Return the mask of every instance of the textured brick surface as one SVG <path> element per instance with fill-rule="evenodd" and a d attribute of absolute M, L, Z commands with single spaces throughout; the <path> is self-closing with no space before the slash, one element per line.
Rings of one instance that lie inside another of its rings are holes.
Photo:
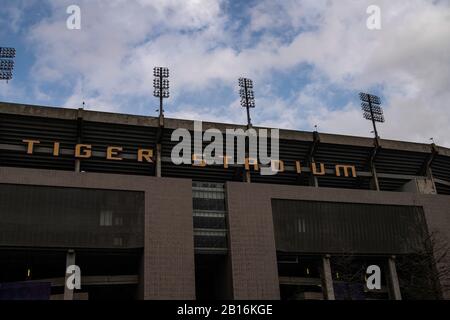
<path fill-rule="evenodd" d="M 253 193 L 258 190 L 257 184 L 238 183 L 227 183 L 227 189 L 228 207 L 229 241 L 230 250 L 234 299 L 279 299 L 280 297 L 272 216 L 270 205 L 270 198 L 263 199 L 260 195 Z"/>
<path fill-rule="evenodd" d="M 144 293 L 145 299 L 195 299 L 195 277 L 193 235 L 192 200 L 192 184 L 190 180 L 163 179 L 149 192 L 146 204 L 144 262 L 145 274 L 144 278 L 145 284 L 145 289 Z"/>
<path fill-rule="evenodd" d="M 194 261 L 191 181 L 186 179 L 161 178 L 137 176 L 91 173 L 79 173 L 62 171 L 10 168 L 0 167 L 0 183 L 83 188 L 118 190 L 141 191 L 145 192 L 145 239 L 144 254 L 139 288 L 140 298 L 151 299 L 195 299 L 195 274 Z"/>

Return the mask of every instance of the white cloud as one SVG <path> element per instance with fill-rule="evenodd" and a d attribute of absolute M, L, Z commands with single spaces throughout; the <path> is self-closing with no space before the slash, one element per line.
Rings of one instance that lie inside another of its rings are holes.
<path fill-rule="evenodd" d="M 361 118 L 356 93 L 361 90 L 379 89 L 383 95 L 387 121 L 379 130 L 383 137 L 427 142 L 432 135 L 438 143 L 450 145 L 450 111 L 446 103 L 450 98 L 450 10 L 448 1 L 415 0 L 393 1 L 381 0 L 376 2 L 382 9 L 382 31 L 371 31 L 366 28 L 366 8 L 374 1 L 288 0 L 276 3 L 270 0 L 259 1 L 245 13 L 251 18 L 249 24 L 236 31 L 233 13 L 224 11 L 223 1 L 205 0 L 182 1 L 144 0 L 131 1 L 118 0 L 105 2 L 84 0 L 78 1 L 82 11 L 82 31 L 65 30 L 65 7 L 72 1 L 51 1 L 52 17 L 42 21 L 30 30 L 28 42 L 37 48 L 38 57 L 33 70 L 36 83 L 56 83 L 72 90 L 64 105 L 77 106 L 84 100 L 94 107 L 127 112 L 135 98 L 152 101 L 152 70 L 155 65 L 165 65 L 171 68 L 172 101 L 177 101 L 167 115 L 212 120 L 245 122 L 245 116 L 234 97 L 209 108 L 194 106 L 180 96 L 180 90 L 211 96 L 218 83 L 234 88 L 237 77 L 244 75 L 252 77 L 257 84 L 257 109 L 253 115 L 254 123 L 309 130 L 317 123 L 320 130 L 337 133 L 370 135 L 371 125 Z M 304 63 L 311 65 L 314 71 L 307 86 L 286 83 L 295 94 L 289 96 L 277 96 L 273 91 L 264 89 L 274 83 L 272 71 L 290 73 Z M 355 91 L 354 101 L 325 102 L 323 98 L 330 90 Z"/>
<path fill-rule="evenodd" d="M 293 41 L 279 49 L 276 55 L 279 67 L 289 68 L 303 61 L 310 63 L 321 73 L 326 76 L 327 81 L 318 80 L 319 87 L 315 93 L 308 92 L 308 101 L 299 100 L 302 110 L 298 114 L 304 117 L 326 92 L 330 84 L 351 90 L 367 89 L 376 86 L 383 86 L 387 123 L 382 126 L 382 133 L 389 138 L 415 140 L 427 142 L 429 137 L 434 136 L 436 141 L 450 146 L 450 108 L 445 103 L 450 97 L 450 31 L 450 9 L 447 1 L 438 2 L 414 0 L 412 1 L 377 1 L 382 9 L 383 29 L 379 31 L 369 31 L 365 26 L 366 17 L 365 8 L 372 2 L 366 1 L 353 2 L 349 1 L 317 2 L 322 4 L 321 17 L 322 24 L 316 29 L 299 34 Z M 344 105 L 338 112 L 333 110 L 336 106 L 319 106 L 316 111 L 320 116 L 306 117 L 315 122 L 320 122 L 320 127 L 327 131 L 351 134 L 367 134 L 358 118 L 358 106 Z M 278 16 L 289 17 L 297 13 L 300 18 L 304 12 L 301 4 L 295 13 L 296 1 L 284 1 L 285 12 L 279 12 Z M 299 94 L 300 99 L 309 88 L 305 87 Z M 260 2 L 259 7 L 272 9 Z M 294 25 L 296 20 L 289 23 Z"/>

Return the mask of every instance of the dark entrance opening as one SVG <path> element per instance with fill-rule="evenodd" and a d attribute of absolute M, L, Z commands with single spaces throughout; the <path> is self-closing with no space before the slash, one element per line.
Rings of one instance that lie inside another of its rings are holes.
<path fill-rule="evenodd" d="M 67 249 L 57 248 L 1 248 L 0 253 L 0 300 L 63 300 L 64 294 Z M 139 282 L 139 274 L 142 256 L 142 249 L 122 249 L 118 250 L 106 249 L 76 249 L 75 254 L 75 265 L 79 266 L 81 273 L 81 289 L 74 290 L 74 300 L 130 300 L 139 298 L 138 286 Z"/>
<path fill-rule="evenodd" d="M 195 254 L 195 268 L 196 290 L 196 296 L 197 300 L 219 300 L 232 299 L 231 269 L 228 255 L 222 254 Z"/>

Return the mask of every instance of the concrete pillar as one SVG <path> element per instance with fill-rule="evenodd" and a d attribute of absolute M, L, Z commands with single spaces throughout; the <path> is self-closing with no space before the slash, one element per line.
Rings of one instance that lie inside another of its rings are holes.
<path fill-rule="evenodd" d="M 325 301 L 326 300 L 335 300 L 332 275 L 330 261 L 330 255 L 325 255 L 327 256 L 322 257 L 322 288 Z"/>
<path fill-rule="evenodd" d="M 250 183 L 251 183 L 251 175 L 250 170 L 246 170 L 245 173 L 245 182 Z"/>
<path fill-rule="evenodd" d="M 372 174 L 371 185 L 371 189 L 373 190 L 380 191 L 380 188 L 377 174 L 376 169 L 374 164 L 372 164 L 371 167 Z"/>
<path fill-rule="evenodd" d="M 157 144 L 156 153 L 156 175 L 157 177 L 161 177 L 162 175 L 161 171 L 162 151 L 162 146 L 161 144 Z"/>
<path fill-rule="evenodd" d="M 156 180 L 153 192 L 146 192 L 145 204 L 144 243 L 143 262 L 140 280 L 140 287 L 141 298 L 148 300 L 195 300 L 195 276 L 194 243 L 192 209 L 192 181 L 188 179 L 168 179 L 162 178 Z M 176 190 L 168 202 L 167 195 L 167 190 Z"/>
<path fill-rule="evenodd" d="M 160 108 L 159 123 L 159 127 L 157 132 L 156 143 L 157 141 L 156 148 L 156 164 L 155 173 L 156 177 L 162 177 L 162 143 L 164 131 L 164 118 L 162 102 L 162 97 L 161 100 Z"/>
<path fill-rule="evenodd" d="M 266 202 L 253 203 L 248 201 L 253 195 L 253 188 L 248 183 L 234 182 L 227 182 L 226 186 L 228 210 L 228 241 L 231 266 L 233 298 L 237 300 L 280 300 L 280 290 L 272 212 Z"/>
<path fill-rule="evenodd" d="M 417 177 L 404 184 L 400 189 L 400 191 L 405 192 L 409 192 L 423 194 L 437 194 L 437 190 L 433 179 L 425 177 Z"/>
<path fill-rule="evenodd" d="M 77 143 L 81 143 L 82 141 L 82 131 L 83 113 L 83 109 L 81 108 L 80 107 L 77 111 L 77 116 L 76 120 L 77 124 Z M 81 160 L 79 159 L 75 159 L 75 172 L 80 172 L 81 170 Z"/>
<path fill-rule="evenodd" d="M 390 299 L 395 300 L 402 300 L 401 295 L 399 283 L 396 268 L 395 260 L 395 256 L 392 256 L 388 258 L 388 275 L 389 291 Z"/>
<path fill-rule="evenodd" d="M 317 176 L 311 174 L 310 181 L 310 185 L 317 188 L 318 186 L 319 188 L 318 180 Z"/>
<path fill-rule="evenodd" d="M 311 170 L 310 183 L 311 186 L 315 187 L 319 187 L 318 177 L 314 175 L 312 171 L 311 166 L 315 161 L 314 156 L 320 143 L 320 136 L 318 132 L 319 131 L 314 131 L 313 134 L 313 142 L 310 148 L 308 158 L 309 162 L 309 166 Z"/>
<path fill-rule="evenodd" d="M 81 167 L 80 166 L 80 161 L 81 160 L 77 159 L 75 161 L 75 172 L 80 172 L 81 168 L 80 170 Z"/>
<path fill-rule="evenodd" d="M 73 296 L 74 296 L 73 290 L 68 289 L 67 286 L 68 274 L 66 273 L 67 267 L 71 265 L 75 265 L 75 251 L 71 249 L 67 251 L 66 258 L 66 268 L 65 273 L 64 292 L 64 300 L 73 300 Z"/>

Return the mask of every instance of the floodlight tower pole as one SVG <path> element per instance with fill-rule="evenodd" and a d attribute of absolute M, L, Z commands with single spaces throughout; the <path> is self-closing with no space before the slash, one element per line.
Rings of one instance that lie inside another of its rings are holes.
<path fill-rule="evenodd" d="M 163 79 L 162 68 L 160 68 L 159 81 L 160 79 L 159 90 L 160 93 L 159 98 L 160 102 L 159 111 L 159 125 L 157 134 L 156 157 L 156 172 L 155 172 L 157 177 L 162 177 L 162 139 L 164 127 L 164 120 L 163 97 Z"/>
<path fill-rule="evenodd" d="M 240 100 L 241 106 L 246 108 L 247 116 L 247 128 L 251 128 L 252 126 L 250 112 L 250 108 L 254 108 L 255 106 L 255 101 L 253 89 L 253 83 L 251 79 L 245 78 L 239 78 L 240 95 L 241 101 Z"/>
<path fill-rule="evenodd" d="M 372 121 L 374 130 L 375 138 L 377 139 L 379 138 L 376 126 L 374 114 L 372 104 L 370 97 L 368 100 L 371 116 Z"/>
<path fill-rule="evenodd" d="M 383 114 L 383 110 L 381 106 L 381 101 L 379 97 L 371 94 L 361 92 L 359 95 L 362 102 L 361 107 L 363 111 L 363 117 L 368 120 L 372 121 L 375 137 L 375 139 L 379 139 L 378 131 L 376 127 L 376 122 L 384 122 L 385 120 Z"/>
<path fill-rule="evenodd" d="M 159 90 L 160 88 L 160 93 L 161 93 L 159 97 L 160 101 L 159 116 L 161 120 L 164 116 L 163 111 L 163 93 L 162 95 L 163 89 L 163 75 L 162 68 L 160 68 L 160 73 L 159 77 L 160 81 Z"/>
<path fill-rule="evenodd" d="M 248 96 L 248 92 L 247 81 L 244 81 L 245 99 L 246 108 L 247 114 L 247 129 L 249 129 L 252 127 L 250 115 L 250 109 Z M 251 182 L 251 177 L 250 168 L 249 170 L 245 172 L 245 181 L 249 183 Z M 250 157 L 249 156 L 249 137 L 246 137 L 246 141 L 245 139 L 246 144 L 245 149 L 246 147 L 246 158 Z"/>
<path fill-rule="evenodd" d="M 241 101 L 240 99 L 241 106 L 246 108 L 247 116 L 247 130 L 253 127 L 252 126 L 250 114 L 250 108 L 255 108 L 255 99 L 253 89 L 253 83 L 251 79 L 245 78 L 239 78 L 239 84 L 240 90 L 239 90 Z M 245 145 L 246 153 L 246 161 L 250 162 L 249 155 L 249 137 L 246 137 L 246 147 Z M 244 181 L 251 182 L 251 177 L 250 170 L 247 170 L 245 173 Z"/>
<path fill-rule="evenodd" d="M 0 80 L 5 80 L 7 84 L 13 77 L 14 61 L 14 59 L 16 55 L 16 50 L 15 48 L 5 47 L 0 47 Z"/>
<path fill-rule="evenodd" d="M 246 102 L 247 120 L 247 127 L 248 129 L 252 127 L 251 119 L 250 114 L 250 109 L 248 95 L 248 91 L 247 82 L 244 82 L 245 98 Z"/>
<path fill-rule="evenodd" d="M 385 119 L 383 115 L 383 110 L 381 106 L 381 101 L 379 97 L 368 93 L 361 92 L 359 95 L 361 100 L 361 106 L 363 113 L 363 117 L 367 120 L 371 120 L 372 122 L 375 136 L 374 143 L 374 147 L 371 152 L 369 162 L 371 168 L 372 174 L 372 184 L 375 190 L 379 191 L 380 189 L 376 168 L 375 161 L 381 147 L 380 144 L 380 140 L 376 126 L 376 122 L 384 123 Z"/>
<path fill-rule="evenodd" d="M 164 67 L 154 67 L 154 96 L 159 98 L 159 124 L 156 137 L 156 163 L 155 174 L 158 178 L 162 176 L 162 140 L 164 128 L 164 115 L 163 98 L 169 98 L 169 80 L 166 78 L 169 78 L 169 69 Z"/>

